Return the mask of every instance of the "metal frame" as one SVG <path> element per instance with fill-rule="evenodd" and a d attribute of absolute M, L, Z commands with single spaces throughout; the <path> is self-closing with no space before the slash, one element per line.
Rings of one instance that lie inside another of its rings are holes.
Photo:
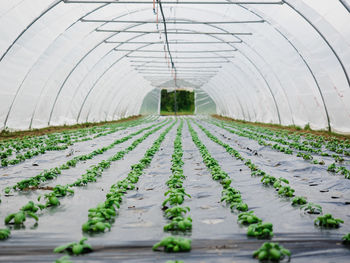
<path fill-rule="evenodd" d="M 276 100 L 273 94 L 270 86 L 266 79 L 263 75 L 260 70 L 255 64 L 252 60 L 251 60 L 245 55 L 241 52 L 240 52 L 254 67 L 262 78 L 267 86 L 269 91 L 272 96 L 276 109 L 279 121 L 280 124 L 281 122 L 280 115 Z M 213 27 L 220 30 L 224 31 L 226 31 L 217 26 L 211 25 L 207 25 Z M 217 39 L 218 40 L 222 41 L 223 40 L 211 34 L 207 34 L 210 36 Z M 147 33 L 141 33 L 140 35 L 149 34 Z M 132 27 L 140 26 L 139 25 L 139 24 L 136 25 Z M 107 38 L 108 39 L 114 36 L 114 35 L 111 36 Z M 94 86 L 95 88 L 96 82 L 92 88 L 93 90 Z M 190 32 L 190 30 L 188 30 L 186 31 Z M 232 48 L 233 46 L 229 44 Z M 119 32 L 115 33 L 118 34 L 118 33 Z M 110 69 L 109 67 L 108 71 Z M 105 74 L 104 72 L 103 75 Z"/>
<path fill-rule="evenodd" d="M 241 43 L 244 41 L 234 41 L 216 42 L 187 42 L 173 41 L 169 41 L 169 44 L 180 44 L 178 45 L 187 44 L 196 44 L 194 45 L 203 44 L 230 44 L 237 43 Z M 120 44 L 145 44 L 149 43 L 158 44 L 163 44 L 165 43 L 160 41 L 158 42 L 149 42 L 145 41 L 141 42 L 136 42 L 114 41 L 105 41 L 105 43 Z"/>
<path fill-rule="evenodd" d="M 350 5 L 344 0 L 339 0 L 339 1 L 344 7 L 349 13 L 350 11 Z"/>
<path fill-rule="evenodd" d="M 162 1 L 162 4 L 172 4 L 176 5 L 187 4 L 194 5 L 198 4 L 203 5 L 231 5 L 231 4 L 235 5 L 239 4 L 252 5 L 282 5 L 284 1 L 280 1 L 262 2 L 256 1 L 252 2 L 248 1 L 232 1 L 228 2 L 226 1 L 222 2 L 218 1 L 184 1 L 180 2 L 176 1 Z M 70 4 L 146 4 L 148 5 L 153 4 L 153 1 L 128 1 L 108 0 L 104 0 L 98 1 L 94 0 L 88 1 L 90 0 L 63 0 L 65 3 Z"/>
<path fill-rule="evenodd" d="M 264 20 L 260 20 L 230 21 L 184 21 L 170 20 L 166 20 L 167 25 L 168 24 L 174 24 L 178 25 L 179 24 L 191 24 L 189 25 L 196 24 L 240 24 L 244 23 L 245 24 L 259 23 L 263 23 L 266 21 Z M 147 24 L 158 24 L 158 22 L 154 21 L 149 21 L 145 20 L 141 21 L 133 20 L 113 20 L 93 19 L 83 19 L 79 20 L 82 22 L 95 23 L 129 23 L 136 24 L 134 23 Z"/>
<path fill-rule="evenodd" d="M 184 34 L 197 35 L 197 34 L 204 35 L 234 35 L 242 35 L 249 36 L 253 35 L 252 33 L 248 32 L 226 32 L 228 33 L 220 32 L 188 32 L 186 31 L 180 32 L 177 28 L 176 31 L 167 31 L 167 34 L 173 34 L 180 35 Z M 133 33 L 138 34 L 143 33 L 154 34 L 165 33 L 165 31 L 164 30 L 154 31 L 148 31 L 126 30 L 122 30 L 102 29 L 97 29 L 94 31 L 98 32 L 113 33 Z M 206 25 L 210 25 L 212 24 L 208 24 Z M 176 29 L 172 29 L 170 30 L 174 30 Z"/>

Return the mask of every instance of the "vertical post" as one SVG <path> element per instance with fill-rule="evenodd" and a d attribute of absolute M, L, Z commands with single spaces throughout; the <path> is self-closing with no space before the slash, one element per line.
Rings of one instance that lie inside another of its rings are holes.
<path fill-rule="evenodd" d="M 174 96 L 175 96 L 174 99 L 174 103 L 175 105 L 174 106 L 175 116 L 177 116 L 177 100 L 176 93 L 176 89 L 175 87 Z"/>

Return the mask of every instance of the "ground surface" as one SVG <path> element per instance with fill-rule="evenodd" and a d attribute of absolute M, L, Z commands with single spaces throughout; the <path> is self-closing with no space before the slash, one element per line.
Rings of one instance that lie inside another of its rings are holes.
<path fill-rule="evenodd" d="M 324 157 L 325 166 L 315 165 L 294 155 L 288 155 L 263 145 L 254 140 L 236 135 L 204 119 L 188 118 L 193 128 L 197 132 L 200 139 L 225 172 L 232 178 L 232 186 L 240 190 L 244 202 L 264 221 L 274 223 L 274 236 L 272 240 L 280 243 L 292 252 L 292 262 L 349 262 L 350 250 L 341 244 L 341 237 L 350 232 L 350 181 L 342 176 L 328 172 L 326 167 L 333 162 L 331 157 Z M 246 237 L 247 228 L 237 223 L 237 214 L 220 201 L 222 188 L 219 182 L 213 180 L 189 132 L 187 122 L 183 121 L 182 142 L 185 179 L 183 185 L 190 198 L 185 199 L 183 205 L 191 207 L 190 215 L 193 220 L 193 232 L 185 234 L 192 239 L 192 251 L 188 253 L 170 254 L 152 251 L 152 245 L 170 234 L 164 232 L 163 227 L 167 222 L 163 214 L 162 205 L 167 187 L 166 182 L 171 174 L 171 161 L 175 136 L 179 120 L 166 136 L 159 149 L 137 183 L 135 190 L 131 190 L 126 194 L 110 231 L 90 236 L 88 242 L 94 249 L 93 253 L 71 258 L 73 262 L 164 262 L 168 260 L 182 260 L 189 262 L 257 262 L 251 254 L 265 241 Z M 113 162 L 96 181 L 81 187 L 74 187 L 75 193 L 59 199 L 62 205 L 39 211 L 39 222 L 36 226 L 34 219 L 27 219 L 24 227 L 13 231 L 10 239 L 0 242 L 0 262 L 52 262 L 61 256 L 51 252 L 55 247 L 70 242 L 77 242 L 82 236 L 81 225 L 87 221 L 88 210 L 103 201 L 111 185 L 126 177 L 132 165 L 137 163 L 143 156 L 146 151 L 170 123 L 167 123 L 163 128 L 153 133 L 120 160 Z M 11 186 L 23 179 L 32 177 L 42 171 L 61 165 L 74 156 L 85 154 L 110 144 L 114 141 L 153 124 L 161 125 L 163 120 L 174 120 L 174 117 L 162 117 L 154 120 L 85 142 L 79 142 L 62 151 L 52 151 L 27 160 L 17 165 L 0 168 L 0 188 Z M 319 215 L 310 215 L 291 205 L 291 198 L 280 198 L 273 187 L 264 187 L 261 183 L 261 177 L 252 177 L 250 169 L 240 160 L 235 159 L 221 146 L 209 139 L 196 123 L 200 124 L 220 140 L 235 149 L 246 159 L 250 159 L 261 169 L 277 178 L 282 176 L 288 180 L 296 195 L 308 197 L 308 201 L 322 205 L 323 211 L 345 220 L 340 228 L 328 230 L 315 227 L 313 221 Z M 50 187 L 71 183 L 85 173 L 90 166 L 108 158 L 131 145 L 134 140 L 143 136 L 147 130 L 91 159 L 79 163 L 74 167 L 63 171 L 56 179 L 45 182 L 40 185 Z M 47 190 L 34 189 L 23 191 L 13 191 L 7 196 L 2 193 L 0 208 L 0 228 L 6 227 L 3 220 L 8 214 L 16 212 L 30 200 L 36 201 L 38 196 L 47 192 Z M 349 157 L 344 156 L 343 166 L 350 168 Z M 186 116 L 178 119 L 186 120 Z"/>

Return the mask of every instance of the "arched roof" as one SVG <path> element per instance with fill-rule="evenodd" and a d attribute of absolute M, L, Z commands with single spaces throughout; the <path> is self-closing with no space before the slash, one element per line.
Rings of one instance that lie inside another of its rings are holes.
<path fill-rule="evenodd" d="M 315 129 L 331 129 L 337 132 L 350 133 L 350 7 L 349 0 L 230 0 L 202 0 L 198 1 L 184 0 L 153 1 L 149 0 L 121 1 L 109 0 L 2 0 L 0 4 L 0 86 L 0 128 L 24 129 L 89 121 L 104 121 L 138 114 L 144 101 L 152 91 L 168 85 L 176 87 L 188 86 L 208 95 L 215 103 L 218 114 L 250 121 L 279 123 L 285 125 L 304 125 L 308 123 Z"/>

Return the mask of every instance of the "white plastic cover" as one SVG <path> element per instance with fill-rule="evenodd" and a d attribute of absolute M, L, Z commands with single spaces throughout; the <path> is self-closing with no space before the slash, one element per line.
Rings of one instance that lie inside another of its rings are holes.
<path fill-rule="evenodd" d="M 293 124 L 302 126 L 309 123 L 313 129 L 331 129 L 336 132 L 350 133 L 350 19 L 349 0 L 202 0 L 198 1 L 182 0 L 161 1 L 167 28 L 168 51 L 162 13 L 158 1 L 146 0 L 127 1 L 122 0 L 1 0 L 0 8 L 0 128 L 23 129 L 38 128 L 46 126 L 111 120 L 138 114 L 142 112 L 154 113 L 158 111 L 157 89 L 164 87 L 192 88 L 196 90 L 196 112 L 201 113 L 212 113 L 216 107 L 217 114 L 250 121 L 279 123 L 285 125 Z M 170 62 L 170 54 L 177 72 L 175 80 Z"/>

